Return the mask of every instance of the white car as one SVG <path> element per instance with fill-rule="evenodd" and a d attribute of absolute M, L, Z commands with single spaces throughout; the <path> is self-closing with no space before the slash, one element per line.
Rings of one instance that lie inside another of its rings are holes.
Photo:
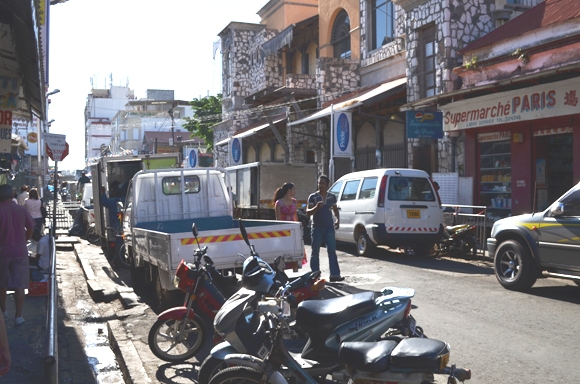
<path fill-rule="evenodd" d="M 377 245 L 386 245 L 392 248 L 403 247 L 412 247 L 418 254 L 428 254 L 435 242 L 439 240 L 443 232 L 441 202 L 426 171 L 410 169 L 375 169 L 347 174 L 334 183 L 329 191 L 337 196 L 337 204 L 340 214 L 340 226 L 336 233 L 336 239 L 343 242 L 356 243 L 358 255 L 366 255 Z"/>

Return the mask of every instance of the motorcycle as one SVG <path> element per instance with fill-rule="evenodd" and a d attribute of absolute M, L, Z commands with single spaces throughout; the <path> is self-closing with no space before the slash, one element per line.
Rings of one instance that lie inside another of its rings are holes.
<path fill-rule="evenodd" d="M 188 263 L 182 260 L 178 266 L 174 280 L 175 286 L 185 293 L 184 304 L 180 307 L 171 308 L 161 313 L 149 332 L 148 341 L 152 353 L 160 359 L 171 362 L 182 362 L 194 356 L 203 347 L 206 337 L 206 329 L 204 321 L 193 309 L 194 301 L 199 310 L 209 317 L 214 318 L 217 312 L 228 299 L 243 286 L 250 287 L 256 291 L 265 294 L 276 290 L 284 283 L 280 281 L 288 278 L 283 271 L 283 260 L 279 257 L 276 262 L 280 270 L 276 271 L 266 263 L 258 257 L 253 246 L 246 241 L 250 248 L 251 257 L 245 258 L 241 283 L 235 276 L 224 276 L 214 267 L 213 262 L 207 254 L 207 245 L 200 249 L 197 237 L 198 232 L 195 222 L 192 226 L 192 232 L 199 248 L 194 251 L 194 263 Z M 320 273 L 309 272 L 288 284 L 300 300 L 304 300 L 318 296 L 325 285 L 325 280 L 319 280 Z M 239 229 L 246 233 L 241 220 Z M 200 263 L 203 257 L 205 264 Z"/>
<path fill-rule="evenodd" d="M 418 326 L 411 314 L 411 299 L 414 295 L 414 289 L 404 288 L 388 287 L 379 292 L 362 292 L 341 297 L 314 301 L 304 301 L 297 306 L 293 324 L 286 336 L 287 342 L 292 344 L 302 362 L 308 366 L 307 370 L 311 375 L 323 377 L 338 368 L 336 361 L 340 344 L 344 341 L 373 341 L 400 335 L 414 337 L 425 337 L 422 328 Z M 200 383 L 208 383 L 212 375 L 230 365 L 224 361 L 228 355 L 241 353 L 258 354 L 263 345 L 261 333 L 264 329 L 259 327 L 260 312 L 256 308 L 263 294 L 247 289 L 241 289 L 226 301 L 214 319 L 214 329 L 225 341 L 214 347 L 202 364 L 198 376 Z M 281 288 L 287 293 L 291 286 L 287 285 Z M 292 295 L 290 301 L 295 300 Z"/>
<path fill-rule="evenodd" d="M 477 245 L 476 234 L 477 228 L 475 225 L 465 224 L 460 225 L 446 226 L 442 237 L 434 246 L 434 256 L 447 255 L 454 257 L 477 257 Z"/>
<path fill-rule="evenodd" d="M 224 276 L 213 267 L 213 262 L 207 254 L 207 245 L 200 249 L 198 241 L 198 247 L 194 252 L 194 263 L 188 263 L 183 260 L 179 263 L 174 280 L 174 285 L 185 293 L 184 306 L 171 308 L 159 314 L 157 320 L 151 328 L 148 337 L 148 344 L 153 354 L 164 361 L 173 362 L 182 362 L 194 356 L 203 347 L 206 337 L 206 330 L 205 321 L 192 309 L 195 302 L 200 310 L 212 318 L 226 300 L 226 296 L 231 294 L 239 289 L 238 280 L 233 276 Z M 192 232 L 197 242 L 197 228 L 194 222 Z M 205 265 L 200 262 L 203 257 Z"/>
<path fill-rule="evenodd" d="M 338 360 L 332 373 L 332 383 L 346 383 L 382 384 L 386 383 L 417 384 L 434 381 L 434 374 L 443 374 L 448 376 L 448 384 L 471 379 L 471 373 L 469 369 L 458 368 L 454 365 L 449 366 L 450 347 L 446 342 L 424 338 L 404 338 L 367 342 L 342 342 L 338 354 Z M 316 384 L 322 381 L 329 382 L 321 370 L 312 370 L 316 362 L 301 359 L 287 350 L 284 340 L 289 329 L 288 320 L 290 313 L 287 297 L 284 292 L 275 298 L 268 298 L 259 302 L 257 311 L 262 314 L 262 320 L 258 326 L 259 331 L 254 333 L 252 342 L 260 347 L 255 354 L 243 353 L 231 354 L 225 357 L 225 362 L 231 366 L 218 372 L 210 379 L 209 384 L 243 383 L 260 383 L 285 384 L 297 382 L 309 384 Z"/>

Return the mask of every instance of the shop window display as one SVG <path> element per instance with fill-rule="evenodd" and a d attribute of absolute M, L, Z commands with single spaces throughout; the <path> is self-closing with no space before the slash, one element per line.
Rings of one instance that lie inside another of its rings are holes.
<path fill-rule="evenodd" d="M 510 215 L 512 206 L 511 195 L 511 147 L 509 139 L 504 141 L 488 142 L 480 143 L 480 204 L 488 207 L 487 212 L 487 218 L 491 225 L 495 221 Z"/>

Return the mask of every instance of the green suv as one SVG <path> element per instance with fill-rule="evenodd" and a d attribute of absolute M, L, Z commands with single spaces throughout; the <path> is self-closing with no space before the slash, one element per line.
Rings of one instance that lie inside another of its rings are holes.
<path fill-rule="evenodd" d="M 518 291 L 524 291 L 532 287 L 536 280 L 547 275 L 570 279 L 574 279 L 575 283 L 580 285 L 580 182 L 561 197 L 543 212 L 522 215 L 505 218 L 494 223 L 490 238 L 487 239 L 487 248 L 489 255 L 493 255 L 495 274 L 500 284 L 505 288 Z"/>

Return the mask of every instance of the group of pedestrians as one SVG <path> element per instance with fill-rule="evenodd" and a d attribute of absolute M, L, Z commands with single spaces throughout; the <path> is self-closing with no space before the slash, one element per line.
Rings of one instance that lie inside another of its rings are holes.
<path fill-rule="evenodd" d="M 329 260 L 330 274 L 329 278 L 331 282 L 339 282 L 345 280 L 341 274 L 336 252 L 336 247 L 335 230 L 339 228 L 340 220 L 336 196 L 328 191 L 330 184 L 329 178 L 322 174 L 318 179 L 318 190 L 308 196 L 306 214 L 311 218 L 311 248 L 310 267 L 312 271 L 320 271 L 320 265 L 319 254 L 322 243 L 325 242 Z M 274 197 L 276 216 L 276 220 L 293 221 L 298 221 L 297 214 L 297 202 L 294 197 L 296 193 L 296 186 L 292 183 L 288 182 L 276 190 Z"/>

